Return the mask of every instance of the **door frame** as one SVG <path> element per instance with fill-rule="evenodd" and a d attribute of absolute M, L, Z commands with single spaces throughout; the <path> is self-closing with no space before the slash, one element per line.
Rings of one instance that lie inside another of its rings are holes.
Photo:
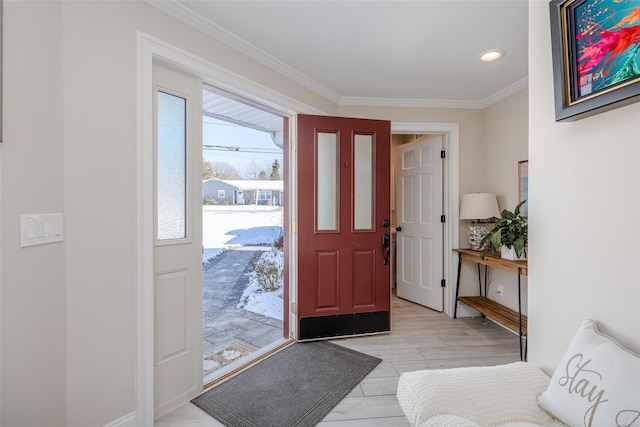
<path fill-rule="evenodd" d="M 297 135 L 295 115 L 299 113 L 321 115 L 329 113 L 308 105 L 246 78 L 141 31 L 136 32 L 136 99 L 137 107 L 136 162 L 136 274 L 135 282 L 136 352 L 135 360 L 136 396 L 135 425 L 142 427 L 153 426 L 154 419 L 153 320 L 154 313 L 153 308 L 153 82 L 152 65 L 154 60 L 163 60 L 177 66 L 181 69 L 202 77 L 203 82 L 232 92 L 270 107 L 289 117 L 289 136 Z M 451 249 L 458 246 L 459 237 L 458 214 L 459 186 L 459 125 L 455 123 L 412 123 L 391 121 L 391 133 L 407 134 L 444 133 L 448 151 L 447 172 L 445 176 L 445 204 L 449 218 L 445 230 L 445 253 L 453 254 Z M 290 226 L 285 232 L 289 234 L 289 246 L 290 302 L 297 301 L 296 289 L 297 241 L 294 229 L 297 223 L 297 184 L 295 179 L 297 168 L 295 154 L 290 144 L 290 157 L 288 184 L 290 200 L 288 210 Z M 445 278 L 449 285 L 445 295 L 445 313 L 452 316 L 455 291 L 451 285 L 455 276 L 453 255 L 445 256 Z M 295 334 L 295 319 L 289 306 L 290 332 Z"/>
<path fill-rule="evenodd" d="M 200 77 L 204 83 L 226 90 L 267 106 L 289 117 L 290 128 L 289 135 L 295 135 L 295 113 L 325 114 L 320 111 L 196 56 L 180 48 L 174 46 L 138 30 L 136 34 L 136 97 L 137 107 L 136 164 L 136 274 L 135 282 L 136 352 L 135 360 L 136 394 L 135 425 L 142 427 L 152 426 L 154 421 L 154 376 L 153 361 L 154 343 L 153 268 L 153 108 L 153 61 L 158 60 L 171 64 L 184 71 Z M 289 193 L 288 213 L 290 222 L 296 221 L 295 213 L 296 199 L 296 183 L 290 172 L 287 182 Z M 296 239 L 290 228 L 283 232 L 288 233 L 291 253 L 296 251 Z M 296 165 L 289 144 L 290 171 L 295 171 Z M 295 301 L 295 280 L 290 280 L 291 301 Z M 289 262 L 290 278 L 295 277 L 295 262 Z"/>
<path fill-rule="evenodd" d="M 443 272 L 446 285 L 444 295 L 443 312 L 452 318 L 454 309 L 455 293 L 456 263 L 457 258 L 451 249 L 459 247 L 459 123 L 391 122 L 391 134 L 443 134 L 446 153 L 444 168 L 443 186 L 444 198 L 443 206 L 446 217 L 443 239 L 444 240 L 443 257 L 444 263 Z"/>

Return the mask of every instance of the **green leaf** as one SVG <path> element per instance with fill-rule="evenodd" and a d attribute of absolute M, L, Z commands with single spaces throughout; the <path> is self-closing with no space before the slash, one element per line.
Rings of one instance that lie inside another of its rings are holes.
<path fill-rule="evenodd" d="M 491 252 L 494 253 L 495 250 L 501 246 L 502 236 L 502 231 L 503 230 L 499 229 L 498 230 L 492 233 L 490 239 L 491 245 L 493 246 L 494 250 L 494 251 Z"/>
<path fill-rule="evenodd" d="M 525 202 L 526 204 L 526 200 L 524 200 L 519 203 L 518 204 L 514 210 L 514 214 L 515 216 L 519 216 L 520 215 L 521 207 Z"/>
<path fill-rule="evenodd" d="M 500 218 L 493 217 L 489 222 L 494 223 L 494 228 L 481 241 L 481 247 L 487 244 L 486 248 L 480 253 L 483 260 L 486 250 L 490 250 L 492 255 L 495 255 L 497 250 L 503 245 L 509 247 L 513 247 L 519 258 L 526 249 L 528 238 L 528 221 L 526 217 L 520 216 L 521 208 L 526 201 L 525 199 L 517 205 L 513 212 L 506 209 L 502 210 Z"/>
<path fill-rule="evenodd" d="M 525 245 L 524 238 L 517 238 L 514 242 L 514 247 L 516 255 L 519 259 L 521 257 L 524 250 Z"/>

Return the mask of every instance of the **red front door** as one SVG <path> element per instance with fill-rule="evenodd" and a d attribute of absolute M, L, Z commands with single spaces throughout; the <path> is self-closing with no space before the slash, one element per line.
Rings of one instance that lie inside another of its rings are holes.
<path fill-rule="evenodd" d="M 390 122 L 384 121 L 319 116 L 299 115 L 298 120 L 298 323 L 298 338 L 302 340 L 390 331 L 390 258 L 389 254 L 390 216 Z"/>

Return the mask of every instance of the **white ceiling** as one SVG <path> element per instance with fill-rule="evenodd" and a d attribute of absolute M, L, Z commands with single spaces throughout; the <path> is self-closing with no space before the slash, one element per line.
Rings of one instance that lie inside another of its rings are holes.
<path fill-rule="evenodd" d="M 229 1 L 147 0 L 152 4 L 193 25 L 238 50 L 273 68 L 341 105 L 384 105 L 471 108 L 482 108 L 527 86 L 528 16 L 528 0 L 367 1 Z M 478 60 L 479 54 L 490 49 L 506 50 L 504 58 L 492 63 L 484 63 Z"/>

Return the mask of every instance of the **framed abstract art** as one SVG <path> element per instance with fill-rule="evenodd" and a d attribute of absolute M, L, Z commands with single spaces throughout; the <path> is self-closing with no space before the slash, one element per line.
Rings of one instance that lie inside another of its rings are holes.
<path fill-rule="evenodd" d="M 550 5 L 550 13 L 556 121 L 571 121 L 640 101 L 640 0 L 551 0 Z"/>

